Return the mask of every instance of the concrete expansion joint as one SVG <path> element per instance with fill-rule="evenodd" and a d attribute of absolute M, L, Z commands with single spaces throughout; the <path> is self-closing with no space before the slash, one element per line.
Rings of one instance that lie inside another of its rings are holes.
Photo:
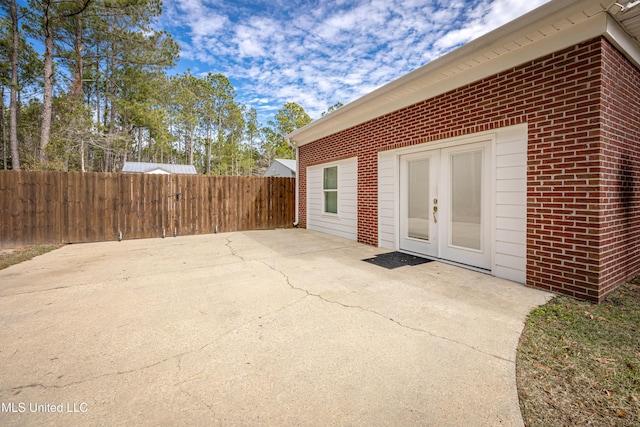
<path fill-rule="evenodd" d="M 451 342 L 468 348 L 472 350 L 492 357 L 500 360 L 515 364 L 514 360 L 508 359 L 495 354 L 489 353 L 469 344 L 443 336 L 435 334 L 433 332 L 420 328 L 409 326 L 380 312 L 356 305 L 350 305 L 337 301 L 328 299 L 319 294 L 315 294 L 306 289 L 293 285 L 290 279 L 286 273 L 263 260 L 261 262 L 272 270 L 283 276 L 286 281 L 286 283 L 291 289 L 303 292 L 309 297 L 314 297 L 326 303 L 337 305 L 347 309 L 354 309 L 373 314 L 391 322 L 402 328 L 421 333 L 427 334 L 431 337 Z"/>

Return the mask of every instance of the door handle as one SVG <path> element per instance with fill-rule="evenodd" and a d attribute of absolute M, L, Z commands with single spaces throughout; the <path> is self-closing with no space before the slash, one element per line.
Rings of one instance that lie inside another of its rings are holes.
<path fill-rule="evenodd" d="M 439 207 L 435 206 L 433 208 L 433 217 L 434 223 L 437 223 L 437 214 L 438 208 Z"/>

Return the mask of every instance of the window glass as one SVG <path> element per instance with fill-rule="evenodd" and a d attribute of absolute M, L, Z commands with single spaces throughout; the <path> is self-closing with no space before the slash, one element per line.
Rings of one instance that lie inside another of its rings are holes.
<path fill-rule="evenodd" d="M 325 191 L 325 213 L 332 213 L 337 214 L 337 191 Z"/>
<path fill-rule="evenodd" d="M 337 190 L 338 186 L 338 170 L 337 166 L 324 168 L 323 173 L 324 207 L 324 212 L 336 214 L 338 213 L 338 194 Z"/>
<path fill-rule="evenodd" d="M 326 168 L 324 170 L 324 188 L 325 190 L 329 189 L 333 189 L 336 190 L 337 188 L 337 166 Z"/>

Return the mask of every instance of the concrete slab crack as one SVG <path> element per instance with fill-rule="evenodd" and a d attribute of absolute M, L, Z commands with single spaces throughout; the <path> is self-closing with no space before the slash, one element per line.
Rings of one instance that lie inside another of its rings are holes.
<path fill-rule="evenodd" d="M 310 297 L 314 297 L 330 304 L 334 304 L 349 309 L 354 309 L 370 313 L 383 318 L 397 325 L 402 328 L 421 333 L 427 334 L 432 337 L 454 343 L 458 345 L 464 346 L 478 352 L 500 360 L 515 364 L 515 360 L 508 359 L 485 351 L 469 344 L 447 337 L 436 334 L 428 330 L 407 325 L 383 313 L 357 305 L 351 305 L 343 303 L 339 301 L 328 299 L 319 294 L 313 293 L 306 289 L 293 285 L 287 274 L 263 260 L 261 262 L 272 270 L 283 276 L 287 284 L 291 289 L 303 292 Z"/>
<path fill-rule="evenodd" d="M 221 342 L 221 338 L 225 337 L 247 326 L 257 322 L 260 322 L 264 317 L 273 315 L 278 313 L 296 304 L 307 297 L 306 295 L 303 297 L 295 300 L 289 303 L 282 306 L 275 310 L 261 315 L 251 319 L 235 327 L 217 335 L 214 341 L 206 343 L 196 350 L 189 353 L 198 352 L 210 347 Z"/>
<path fill-rule="evenodd" d="M 101 379 L 106 377 L 119 376 L 143 371 L 157 366 L 172 360 L 177 360 L 177 373 L 180 373 L 182 369 L 182 358 L 189 355 L 200 352 L 216 344 L 220 344 L 222 338 L 235 332 L 250 324 L 261 321 L 263 317 L 273 315 L 278 313 L 306 298 L 306 296 L 295 300 L 278 308 L 277 310 L 266 313 L 251 319 L 231 329 L 217 335 L 214 340 L 202 345 L 198 348 L 167 357 L 159 361 L 139 367 L 121 371 L 107 373 L 93 377 L 60 385 L 54 384 L 33 383 L 4 389 L 0 389 L 0 393 L 5 392 L 13 392 L 30 388 L 57 389 L 61 389 Z M 186 382 L 195 378 L 191 378 L 181 382 Z"/>
<path fill-rule="evenodd" d="M 231 241 L 230 237 L 225 236 L 226 241 L 225 245 L 230 251 L 232 256 L 239 258 L 240 260 L 244 262 L 246 261 L 244 257 L 238 254 L 238 251 L 231 246 L 233 242 Z"/>
<path fill-rule="evenodd" d="M 12 387 L 8 389 L 2 389 L 0 392 L 15 391 L 30 388 L 38 387 L 46 389 L 62 389 L 85 383 L 94 381 L 102 378 L 114 376 L 119 376 L 142 371 L 152 368 L 171 360 L 178 358 L 193 352 L 184 352 L 176 355 L 170 356 L 154 363 L 131 369 L 127 370 L 107 373 L 93 377 L 60 385 L 52 384 L 34 383 L 26 385 Z"/>
<path fill-rule="evenodd" d="M 5 298 L 9 297 L 26 295 L 43 293 L 53 291 L 63 290 L 67 289 L 83 287 L 97 284 L 99 282 L 94 282 L 92 283 L 86 283 L 76 284 L 64 286 L 60 286 L 44 289 L 40 289 L 36 290 L 19 292 L 13 293 L 9 293 L 0 295 L 0 298 Z M 119 280 L 118 278 L 113 280 Z M 104 282 L 107 283 L 109 282 Z"/>
<path fill-rule="evenodd" d="M 221 421 L 212 405 L 208 402 L 202 399 L 199 395 L 195 395 L 186 390 L 180 385 L 179 390 L 184 394 L 190 398 L 190 400 L 195 400 L 199 402 L 207 408 L 209 412 L 211 412 L 213 419 L 208 421 L 215 421 L 215 424 L 218 425 L 222 422 Z"/>

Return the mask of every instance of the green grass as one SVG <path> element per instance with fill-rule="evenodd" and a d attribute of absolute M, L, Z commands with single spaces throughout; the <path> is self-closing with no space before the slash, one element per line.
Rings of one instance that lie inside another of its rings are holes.
<path fill-rule="evenodd" d="M 640 280 L 630 282 L 616 290 L 600 306 L 566 297 L 560 296 L 533 311 L 529 316 L 521 338 L 517 356 L 517 381 L 521 410 L 526 426 L 639 426 L 640 420 Z"/>
<path fill-rule="evenodd" d="M 61 245 L 36 245 L 34 246 L 30 246 L 0 250 L 0 270 L 4 269 L 8 267 L 28 260 L 61 247 Z"/>

